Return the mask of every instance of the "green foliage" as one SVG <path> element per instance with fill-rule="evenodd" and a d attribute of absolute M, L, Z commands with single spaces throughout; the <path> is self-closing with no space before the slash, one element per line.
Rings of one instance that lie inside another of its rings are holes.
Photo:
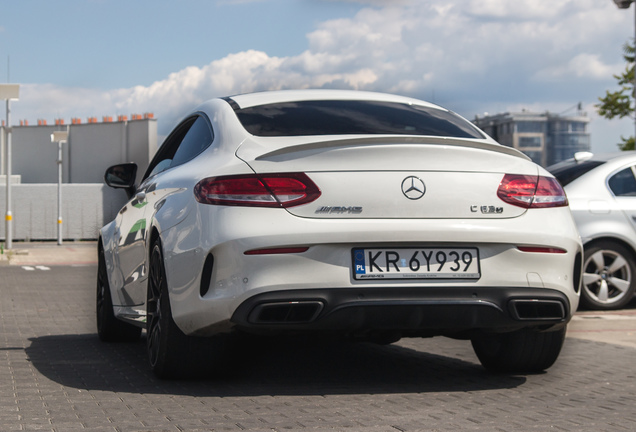
<path fill-rule="evenodd" d="M 596 105 L 599 115 L 608 119 L 630 117 L 634 111 L 631 105 L 631 97 L 627 92 L 629 91 L 629 87 L 623 86 L 620 91 L 613 91 L 615 92 L 606 91 L 605 97 L 600 97 L 599 99 L 601 103 Z"/>
<path fill-rule="evenodd" d="M 621 136 L 622 143 L 617 144 L 617 145 L 621 151 L 625 151 L 634 150 L 636 149 L 635 142 L 635 138 L 633 137 L 626 138 Z"/>
<path fill-rule="evenodd" d="M 629 117 L 634 119 L 635 110 L 632 102 L 634 98 L 634 63 L 636 52 L 634 44 L 626 43 L 623 47 L 623 56 L 627 64 L 624 71 L 619 75 L 613 75 L 621 89 L 614 91 L 606 91 L 605 96 L 599 98 L 600 103 L 595 105 L 599 114 L 607 119 L 622 118 Z M 622 142 L 616 145 L 623 151 L 634 149 L 635 139 L 634 137 L 625 138 L 621 137 Z"/>

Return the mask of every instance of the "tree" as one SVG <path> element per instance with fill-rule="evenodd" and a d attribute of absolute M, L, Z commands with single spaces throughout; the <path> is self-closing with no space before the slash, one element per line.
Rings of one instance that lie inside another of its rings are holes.
<path fill-rule="evenodd" d="M 624 71 L 619 75 L 613 75 L 621 89 L 613 92 L 607 91 L 605 96 L 599 98 L 600 103 L 595 105 L 600 115 L 608 119 L 628 117 L 634 119 L 635 111 L 633 103 L 635 89 L 634 82 L 635 45 L 628 42 L 623 47 L 623 56 L 627 64 Z M 626 138 L 621 135 L 621 143 L 618 144 L 619 149 L 623 151 L 635 149 L 635 137 L 630 137 Z"/>

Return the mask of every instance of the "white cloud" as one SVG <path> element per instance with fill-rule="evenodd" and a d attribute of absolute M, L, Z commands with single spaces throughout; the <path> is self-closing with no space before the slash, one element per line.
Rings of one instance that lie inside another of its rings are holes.
<path fill-rule="evenodd" d="M 475 16 L 500 19 L 527 20 L 552 18 L 559 14 L 573 2 L 572 0 L 559 1 L 549 0 L 520 0 L 510 1 L 490 0 L 468 0 L 466 7 L 466 12 Z"/>
<path fill-rule="evenodd" d="M 402 5 L 411 3 L 417 0 L 326 0 L 333 2 L 339 2 L 352 3 L 365 4 L 378 7 L 386 7 L 391 6 Z"/>
<path fill-rule="evenodd" d="M 621 44 L 632 35 L 631 14 L 617 9 L 609 0 L 432 0 L 424 2 L 404 1 L 358 0 L 372 6 L 361 10 L 354 17 L 323 22 L 307 35 L 307 49 L 295 56 L 274 57 L 265 52 L 252 50 L 232 54 L 203 66 L 190 66 L 148 86 L 103 91 L 30 84 L 24 87 L 22 100 L 15 104 L 14 112 L 37 113 L 38 117 L 103 115 L 154 112 L 160 120 L 160 130 L 164 133 L 188 110 L 210 97 L 269 89 L 321 87 L 361 89 L 391 92 L 429 99 L 455 110 L 468 117 L 487 110 L 492 112 L 516 104 L 541 107 L 545 110 L 578 102 L 592 103 L 614 84 L 611 75 L 622 70 Z"/>
<path fill-rule="evenodd" d="M 607 65 L 601 61 L 598 54 L 581 53 L 570 59 L 567 63 L 551 67 L 538 71 L 534 76 L 539 80 L 556 80 L 578 78 L 585 78 L 595 80 L 605 80 L 610 77 L 623 67 L 623 64 L 619 64 Z"/>

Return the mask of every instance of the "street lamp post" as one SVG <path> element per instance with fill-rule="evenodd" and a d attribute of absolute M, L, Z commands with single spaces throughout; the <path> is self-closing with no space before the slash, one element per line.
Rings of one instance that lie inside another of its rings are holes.
<path fill-rule="evenodd" d="M 57 190 L 58 194 L 58 200 L 57 207 L 58 211 L 57 224 L 57 244 L 61 246 L 63 242 L 62 237 L 62 166 L 63 159 L 62 152 L 62 144 L 68 140 L 68 131 L 55 131 L 51 136 L 51 142 L 56 142 L 58 145 L 58 156 L 57 160 L 58 168 L 58 186 Z"/>
<path fill-rule="evenodd" d="M 11 147 L 12 129 L 10 121 L 10 99 L 19 99 L 19 84 L 0 84 L 0 99 L 6 99 L 6 150 L 5 152 L 6 168 L 5 172 L 6 176 L 6 203 L 5 226 L 5 249 L 12 249 L 12 236 L 13 232 L 12 219 L 13 219 L 11 205 L 12 198 L 11 193 L 11 171 L 12 165 L 11 160 L 12 156 L 11 151 Z"/>
<path fill-rule="evenodd" d="M 634 3 L 636 0 L 613 0 L 616 5 L 619 9 L 628 9 L 632 3 Z M 635 132 L 636 130 L 636 69 L 635 69 L 634 78 L 634 89 L 632 95 L 635 100 L 635 107 L 634 118 Z M 636 5 L 635 7 L 635 23 L 634 28 L 635 34 L 634 39 L 635 49 L 636 47 Z M 636 50 L 634 54 L 636 59 Z M 636 133 L 634 138 L 636 142 Z M 635 68 L 636 68 L 636 60 L 635 62 Z"/>

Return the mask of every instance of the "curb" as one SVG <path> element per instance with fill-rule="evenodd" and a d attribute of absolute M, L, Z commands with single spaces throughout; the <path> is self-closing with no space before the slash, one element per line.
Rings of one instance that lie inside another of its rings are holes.
<path fill-rule="evenodd" d="M 96 241 L 83 241 L 81 242 L 69 242 L 61 245 L 51 242 L 21 242 L 17 244 L 10 250 L 4 250 L 0 243 L 0 266 L 39 265 L 89 265 L 97 263 L 97 253 Z"/>

